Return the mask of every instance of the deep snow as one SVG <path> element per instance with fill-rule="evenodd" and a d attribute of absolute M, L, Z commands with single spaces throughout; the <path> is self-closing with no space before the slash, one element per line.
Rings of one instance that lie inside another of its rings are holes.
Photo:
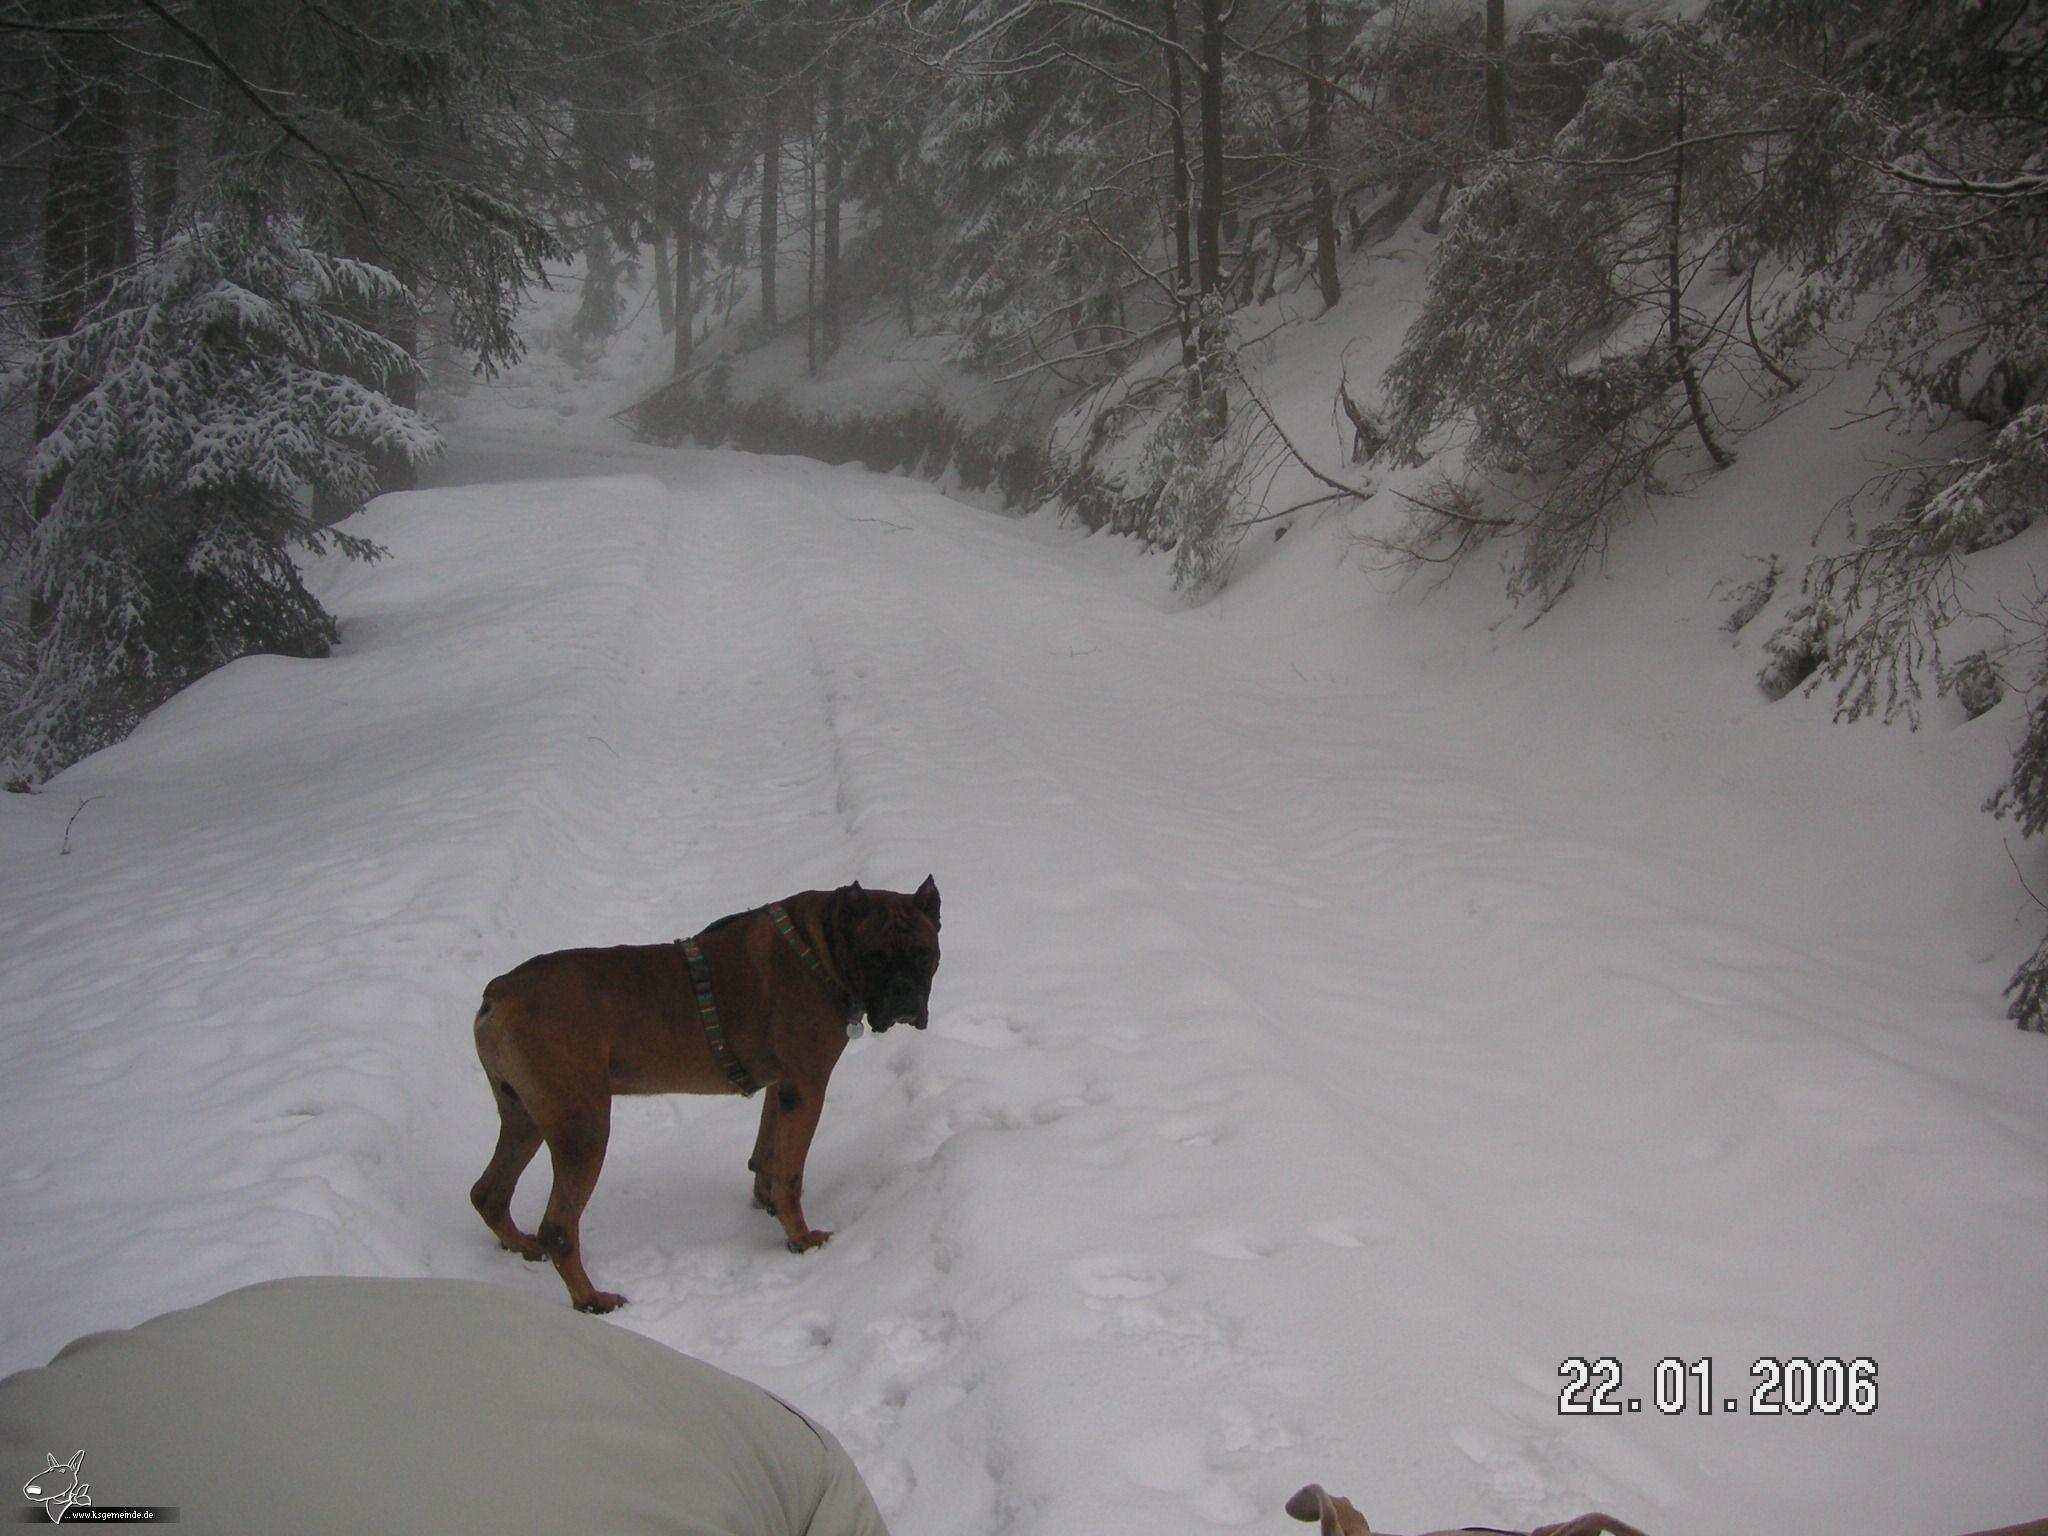
<path fill-rule="evenodd" d="M 1754 628 L 1730 644 L 1716 585 L 1768 549 L 1791 555 L 1873 446 L 1806 404 L 1747 442 L 1741 464 L 1617 545 L 1611 567 L 1531 628 L 1475 570 L 1435 594 L 1373 572 L 1365 508 L 1261 539 L 1221 598 L 1192 608 L 1127 544 L 967 509 L 918 484 L 793 461 L 647 449 L 530 411 L 473 412 L 435 489 L 380 500 L 357 521 L 393 559 L 313 572 L 345 631 L 334 659 L 236 662 L 34 796 L 0 798 L 1 1371 L 44 1361 L 64 1341 L 264 1278 L 313 1272 L 462 1275 L 561 1299 L 555 1276 L 502 1254 L 464 1200 L 496 1127 L 467 1027 L 482 982 L 540 949 L 673 938 L 737 907 L 855 878 L 904 890 L 934 872 L 947 918 L 930 1034 L 862 1040 L 840 1065 L 807 1180 L 807 1212 L 835 1241 L 798 1259 L 747 1199 L 753 1108 L 725 1098 L 624 1101 L 584 1232 L 593 1277 L 632 1298 L 616 1321 L 772 1388 L 839 1433 L 899 1536 L 1292 1529 L 1279 1505 L 1312 1478 L 1350 1495 L 1379 1527 L 1531 1523 L 1599 1505 L 1658 1533 L 1960 1531 L 2048 1510 L 2038 1406 L 2048 1370 L 2048 1044 L 2003 1022 L 1999 989 L 2039 925 L 2000 846 L 2040 862 L 1977 807 L 2002 776 L 2021 701 L 1967 725 L 1944 704 L 1919 733 L 1830 726 L 1825 698 L 1764 703 Z M 1875 1413 L 1761 1417 L 1746 1411 L 1757 1356 L 1875 1359 Z M 1354 318 L 1340 309 L 1281 349 L 1273 388 L 1319 413 Z M 1648 1406 L 1658 1359 L 1706 1357 L 1743 1412 L 1664 1416 Z M 1560 1416 L 1561 1362 L 1616 1356 L 1637 1414 Z M 530 1225 L 546 1191 L 543 1159 L 514 1208 Z M 1997 554 L 2015 572 L 2043 549 L 2038 532 Z"/>

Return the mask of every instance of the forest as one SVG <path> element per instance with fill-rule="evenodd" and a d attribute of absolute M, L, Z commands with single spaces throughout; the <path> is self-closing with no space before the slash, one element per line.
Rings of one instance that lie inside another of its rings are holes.
<path fill-rule="evenodd" d="M 1233 318 L 1287 280 L 1343 305 L 1339 260 L 1414 218 L 1439 237 L 1423 309 L 1384 378 L 1329 381 L 1356 434 L 1352 464 L 1314 466 L 1322 500 L 1354 498 L 1381 467 L 1433 464 L 1398 552 L 1423 566 L 1505 547 L 1515 594 L 1539 610 L 1561 600 L 1632 509 L 1685 474 L 1722 468 L 1813 372 L 1851 355 L 1876 366 L 1878 412 L 1930 445 L 1865 489 L 1855 547 L 1799 572 L 1807 602 L 1774 641 L 1766 690 L 1833 685 L 1844 716 L 1915 719 L 1925 692 L 2038 685 L 2042 608 L 2007 654 L 1943 655 L 1958 562 L 2025 529 L 2048 496 L 2048 7 L 2035 0 L 1767 0 L 1534 6 L 1475 0 L 10 0 L 0 7 L 0 576 L 0 705 L 7 776 L 23 791 L 125 733 L 173 692 L 241 655 L 322 656 L 338 634 L 296 563 L 309 550 L 376 559 L 376 544 L 336 524 L 380 492 L 404 488 L 441 440 L 420 406 L 423 379 L 517 368 L 521 298 L 570 261 L 584 274 L 575 330 L 597 346 L 621 324 L 627 284 L 651 273 L 682 395 L 707 379 L 695 353 L 713 320 L 761 337 L 800 331 L 815 369 L 866 314 L 949 336 L 961 366 L 1072 402 L 1121 381 L 1078 439 L 1036 444 L 1010 471 L 1018 494 L 1160 547 L 1196 594 L 1225 579 L 1232 541 L 1267 514 L 1256 485 L 1278 455 L 1302 459 L 1240 363 L 1257 342 Z M 1997 809 L 2030 835 L 2048 824 L 2048 693 L 2039 694 Z M 2013 978 L 2013 1017 L 2036 1027 L 2048 1016 L 2048 952 Z"/>

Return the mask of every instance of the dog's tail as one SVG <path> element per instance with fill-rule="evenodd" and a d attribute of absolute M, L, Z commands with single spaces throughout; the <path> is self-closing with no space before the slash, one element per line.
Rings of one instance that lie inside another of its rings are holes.
<path fill-rule="evenodd" d="M 503 1067 L 503 1044 L 498 1021 L 494 1016 L 494 1001 L 488 987 L 473 1020 L 473 1036 L 479 1060 L 494 1087 L 516 1101 L 518 1096 L 509 1087 Z"/>

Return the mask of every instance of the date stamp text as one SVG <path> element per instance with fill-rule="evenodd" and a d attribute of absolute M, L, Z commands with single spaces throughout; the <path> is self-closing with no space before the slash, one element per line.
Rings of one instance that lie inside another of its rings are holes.
<path fill-rule="evenodd" d="M 1742 1392 L 1717 1390 L 1713 1358 L 1666 1357 L 1655 1362 L 1649 1396 L 1625 1389 L 1622 1363 L 1614 1356 L 1567 1358 L 1558 1369 L 1564 1383 L 1557 1401 L 1560 1415 L 1621 1415 L 1653 1410 L 1662 1415 L 1746 1413 L 1752 1416 L 1869 1415 L 1878 1407 L 1878 1364 L 1873 1358 L 1763 1356 L 1753 1360 Z"/>

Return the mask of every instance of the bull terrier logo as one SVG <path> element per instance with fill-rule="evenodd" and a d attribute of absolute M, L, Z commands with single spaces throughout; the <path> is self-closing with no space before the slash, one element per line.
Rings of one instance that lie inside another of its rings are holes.
<path fill-rule="evenodd" d="M 81 1468 L 84 1451 L 81 1447 L 67 1463 L 59 1461 L 54 1454 L 46 1452 L 49 1465 L 25 1484 L 23 1492 L 30 1501 L 42 1504 L 51 1523 L 60 1523 L 65 1513 L 75 1505 L 91 1506 L 89 1485 L 81 1480 Z"/>

